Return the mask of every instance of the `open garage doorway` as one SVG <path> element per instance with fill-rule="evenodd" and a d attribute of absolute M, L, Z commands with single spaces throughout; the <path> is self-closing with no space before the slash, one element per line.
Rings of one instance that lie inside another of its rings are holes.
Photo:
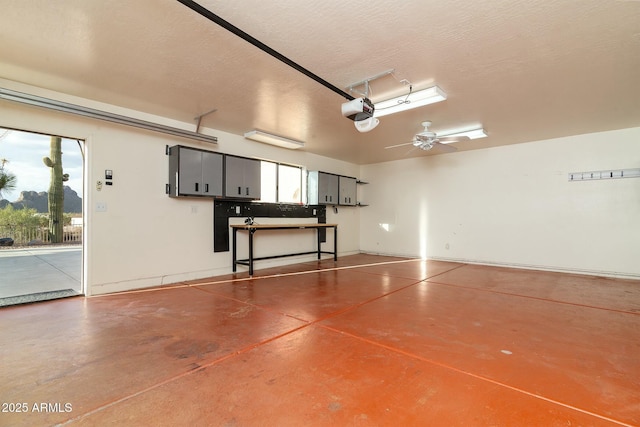
<path fill-rule="evenodd" d="M 83 294 L 82 272 L 83 230 L 83 202 L 84 141 L 79 140 L 0 127 L 0 307 L 53 299 Z"/>

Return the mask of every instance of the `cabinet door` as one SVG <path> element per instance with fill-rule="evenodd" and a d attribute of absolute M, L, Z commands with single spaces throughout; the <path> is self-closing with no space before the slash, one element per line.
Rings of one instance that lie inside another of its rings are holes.
<path fill-rule="evenodd" d="M 340 205 L 348 205 L 352 206 L 356 205 L 357 180 L 355 178 L 340 176 L 339 179 L 339 189 Z"/>
<path fill-rule="evenodd" d="M 322 172 L 317 172 L 317 179 L 316 183 L 317 187 L 317 204 L 324 204 L 329 202 L 328 193 L 329 195 L 329 184 L 328 175 Z"/>
<path fill-rule="evenodd" d="M 231 156 L 225 156 L 225 176 L 226 180 L 225 187 L 225 196 L 235 198 L 242 197 L 244 184 L 244 163 L 242 158 Z"/>
<path fill-rule="evenodd" d="M 331 174 L 324 173 L 320 173 L 319 178 L 320 186 L 321 190 L 319 191 L 320 195 L 320 204 L 338 204 L 339 200 L 339 176 Z"/>
<path fill-rule="evenodd" d="M 259 160 L 231 156 L 225 156 L 226 174 L 225 196 L 231 198 L 259 199 L 261 192 L 261 165 Z"/>
<path fill-rule="evenodd" d="M 211 152 L 201 152 L 201 194 L 205 196 L 223 196 L 223 155 Z"/>
<path fill-rule="evenodd" d="M 244 170 L 244 175 L 245 197 L 257 200 L 261 198 L 261 163 L 259 160 L 249 159 L 245 159 Z"/>
<path fill-rule="evenodd" d="M 332 204 L 338 204 L 339 184 L 339 176 L 319 171 L 310 171 L 308 174 L 308 202 L 311 204 L 323 204 L 327 205 Z"/>
<path fill-rule="evenodd" d="M 177 172 L 177 187 L 179 195 L 202 195 L 202 190 L 201 182 L 202 174 L 202 157 L 200 151 L 188 149 L 183 147 L 179 147 L 179 168 Z"/>

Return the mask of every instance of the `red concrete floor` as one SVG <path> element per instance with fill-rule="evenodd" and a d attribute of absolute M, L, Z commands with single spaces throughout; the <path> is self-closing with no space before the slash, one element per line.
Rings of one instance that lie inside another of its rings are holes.
<path fill-rule="evenodd" d="M 0 426 L 78 425 L 165 426 L 601 426 L 640 425 L 640 281 L 614 279 L 366 255 L 348 257 L 256 271 L 254 279 L 242 273 L 157 289 L 91 298 L 76 298 L 0 309 L 0 396 Z"/>

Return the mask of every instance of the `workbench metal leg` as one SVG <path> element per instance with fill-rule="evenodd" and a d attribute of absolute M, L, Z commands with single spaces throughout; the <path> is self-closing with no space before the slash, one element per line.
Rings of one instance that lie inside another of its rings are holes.
<path fill-rule="evenodd" d="M 337 261 L 337 241 L 338 243 L 337 234 L 337 226 L 334 226 L 334 261 Z"/>
<path fill-rule="evenodd" d="M 253 239 L 255 231 L 255 229 L 251 229 L 250 231 L 249 229 L 249 276 L 253 276 Z"/>
<path fill-rule="evenodd" d="M 320 260 L 321 258 L 321 229 L 319 228 L 317 228 L 317 259 Z"/>
<path fill-rule="evenodd" d="M 236 273 L 236 267 L 237 267 L 236 263 L 237 259 L 237 228 L 233 228 L 232 239 L 233 256 L 232 261 L 232 271 Z"/>

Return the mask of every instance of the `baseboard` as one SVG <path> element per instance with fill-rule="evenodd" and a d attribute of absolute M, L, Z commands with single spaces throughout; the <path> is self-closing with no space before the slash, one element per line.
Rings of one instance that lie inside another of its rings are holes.
<path fill-rule="evenodd" d="M 511 263 L 480 260 L 473 260 L 457 258 L 443 257 L 428 257 L 433 260 L 462 263 L 467 264 L 491 266 L 530 270 L 554 272 L 572 274 L 587 275 L 592 276 L 614 278 L 636 280 L 640 280 L 640 274 L 623 272 L 618 272 L 597 270 L 583 269 L 567 267 L 540 265 L 529 264 Z"/>
<path fill-rule="evenodd" d="M 118 282 L 95 284 L 88 287 L 87 296 L 95 296 L 130 291 L 135 291 L 165 286 L 169 287 L 174 286 L 190 281 L 225 275 L 232 274 L 232 266 L 228 266 L 220 268 L 151 277 Z M 312 262 L 317 260 L 317 255 L 305 255 L 285 258 L 277 258 L 269 260 L 256 261 L 253 267 L 257 270 L 267 268 L 307 262 Z M 360 253 L 358 250 L 354 251 L 339 252 L 338 257 L 352 255 Z M 243 272 L 248 271 L 248 267 L 239 266 L 237 272 Z M 332 259 L 327 255 L 323 255 L 323 259 Z"/>
<path fill-rule="evenodd" d="M 222 268 L 205 270 L 193 272 L 189 272 L 166 275 L 141 278 L 125 281 L 106 283 L 100 283 L 91 285 L 87 287 L 87 296 L 96 296 L 122 292 L 143 290 L 146 289 L 166 286 L 168 287 L 178 285 L 188 281 L 227 274 L 231 272 L 231 267 L 227 268 Z"/>
<path fill-rule="evenodd" d="M 428 257 L 427 260 L 461 263 L 465 264 L 482 265 L 500 267 L 563 273 L 584 275 L 613 278 L 635 280 L 640 280 L 640 273 L 619 272 L 611 271 L 596 270 L 567 267 L 516 263 L 501 262 L 486 260 L 481 260 L 461 258 L 445 257 Z M 363 253 L 374 255 L 403 257 L 420 259 L 414 254 L 366 251 L 360 251 Z"/>

